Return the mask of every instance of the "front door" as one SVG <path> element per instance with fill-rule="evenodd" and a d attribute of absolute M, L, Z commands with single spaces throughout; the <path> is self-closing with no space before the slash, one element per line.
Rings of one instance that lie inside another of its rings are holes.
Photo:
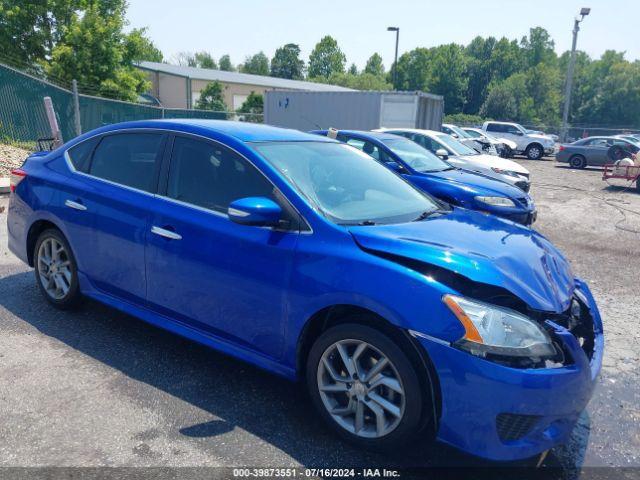
<path fill-rule="evenodd" d="M 165 190 L 155 203 L 147 236 L 147 261 L 148 301 L 151 308 L 164 315 L 223 339 L 277 359 L 282 353 L 289 279 L 299 230 L 285 231 L 235 224 L 226 215 L 229 202 L 246 197 L 267 197 L 282 204 L 281 196 L 274 194 L 274 187 L 252 164 L 233 151 L 213 141 L 179 135 L 174 138 Z"/>

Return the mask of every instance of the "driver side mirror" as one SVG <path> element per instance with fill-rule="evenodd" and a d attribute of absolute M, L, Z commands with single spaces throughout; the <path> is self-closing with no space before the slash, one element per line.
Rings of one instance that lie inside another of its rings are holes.
<path fill-rule="evenodd" d="M 229 206 L 227 211 L 229 219 L 238 224 L 252 226 L 277 226 L 282 216 L 282 209 L 277 203 L 265 197 L 246 197 L 232 202 Z"/>
<path fill-rule="evenodd" d="M 519 136 L 523 136 L 524 134 L 523 132 L 518 130 L 519 131 L 514 132 L 515 134 L 515 135 Z"/>
<path fill-rule="evenodd" d="M 446 160 L 447 159 L 448 159 L 449 154 L 448 153 L 444 148 L 440 148 L 434 153 L 439 157 Z"/>

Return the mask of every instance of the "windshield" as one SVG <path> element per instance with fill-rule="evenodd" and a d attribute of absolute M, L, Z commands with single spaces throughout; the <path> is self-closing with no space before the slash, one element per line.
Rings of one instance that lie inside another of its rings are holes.
<path fill-rule="evenodd" d="M 426 213 L 435 212 L 439 207 L 436 202 L 410 185 L 397 175 L 367 155 L 348 145 L 336 143 L 306 142 L 272 142 L 252 145 L 254 149 L 279 171 L 290 184 L 295 189 L 304 197 L 316 211 L 335 223 L 348 225 L 359 224 L 392 223 L 411 221 Z"/>
<path fill-rule="evenodd" d="M 449 125 L 449 128 L 454 132 L 461 138 L 473 138 L 470 134 L 459 127 L 454 125 Z"/>
<path fill-rule="evenodd" d="M 455 155 L 476 155 L 479 153 L 477 151 L 465 145 L 451 136 L 445 134 L 441 134 L 436 136 L 440 142 L 445 144 L 453 151 Z"/>
<path fill-rule="evenodd" d="M 382 141 L 387 147 L 414 170 L 422 173 L 449 170 L 453 168 L 451 165 L 441 159 L 430 151 L 424 148 L 412 141 L 399 136 L 397 139 L 386 139 Z"/>
<path fill-rule="evenodd" d="M 465 131 L 470 137 L 474 138 L 478 138 L 482 136 L 478 131 L 472 130 L 465 130 Z"/>

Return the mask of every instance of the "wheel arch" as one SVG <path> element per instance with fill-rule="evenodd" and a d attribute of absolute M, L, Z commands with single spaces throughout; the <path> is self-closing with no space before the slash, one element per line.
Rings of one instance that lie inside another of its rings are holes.
<path fill-rule="evenodd" d="M 297 340 L 296 353 L 296 370 L 300 379 L 304 381 L 306 369 L 306 361 L 313 343 L 324 332 L 334 326 L 346 323 L 356 323 L 374 328 L 387 336 L 395 342 L 409 358 L 416 369 L 425 399 L 431 403 L 432 407 L 431 415 L 424 415 L 421 428 L 428 428 L 431 434 L 436 435 L 438 425 L 442 410 L 442 399 L 440 385 L 435 368 L 426 350 L 404 329 L 395 325 L 376 312 L 361 306 L 350 304 L 336 304 L 323 308 L 312 315 L 305 323 Z"/>
<path fill-rule="evenodd" d="M 34 267 L 34 251 L 37 240 L 41 233 L 48 229 L 56 229 L 67 238 L 63 230 L 54 222 L 50 219 L 41 218 L 31 223 L 26 236 L 26 250 L 29 267 Z"/>

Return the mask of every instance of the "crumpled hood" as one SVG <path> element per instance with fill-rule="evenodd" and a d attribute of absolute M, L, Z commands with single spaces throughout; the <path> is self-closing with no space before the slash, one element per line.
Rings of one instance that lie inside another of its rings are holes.
<path fill-rule="evenodd" d="M 536 310 L 559 313 L 566 311 L 570 304 L 574 289 L 574 278 L 568 261 L 545 237 L 530 229 L 496 217 L 456 208 L 452 212 L 440 215 L 436 214 L 422 221 L 391 225 L 349 227 L 349 231 L 361 248 L 377 252 L 395 255 L 419 261 L 452 271 L 471 280 L 504 288 L 512 293 Z"/>
<path fill-rule="evenodd" d="M 497 156 L 484 154 L 480 154 L 476 155 L 469 155 L 461 157 L 472 163 L 477 163 L 484 166 L 500 168 L 501 169 L 529 175 L 530 173 L 526 168 L 514 161 Z"/>

